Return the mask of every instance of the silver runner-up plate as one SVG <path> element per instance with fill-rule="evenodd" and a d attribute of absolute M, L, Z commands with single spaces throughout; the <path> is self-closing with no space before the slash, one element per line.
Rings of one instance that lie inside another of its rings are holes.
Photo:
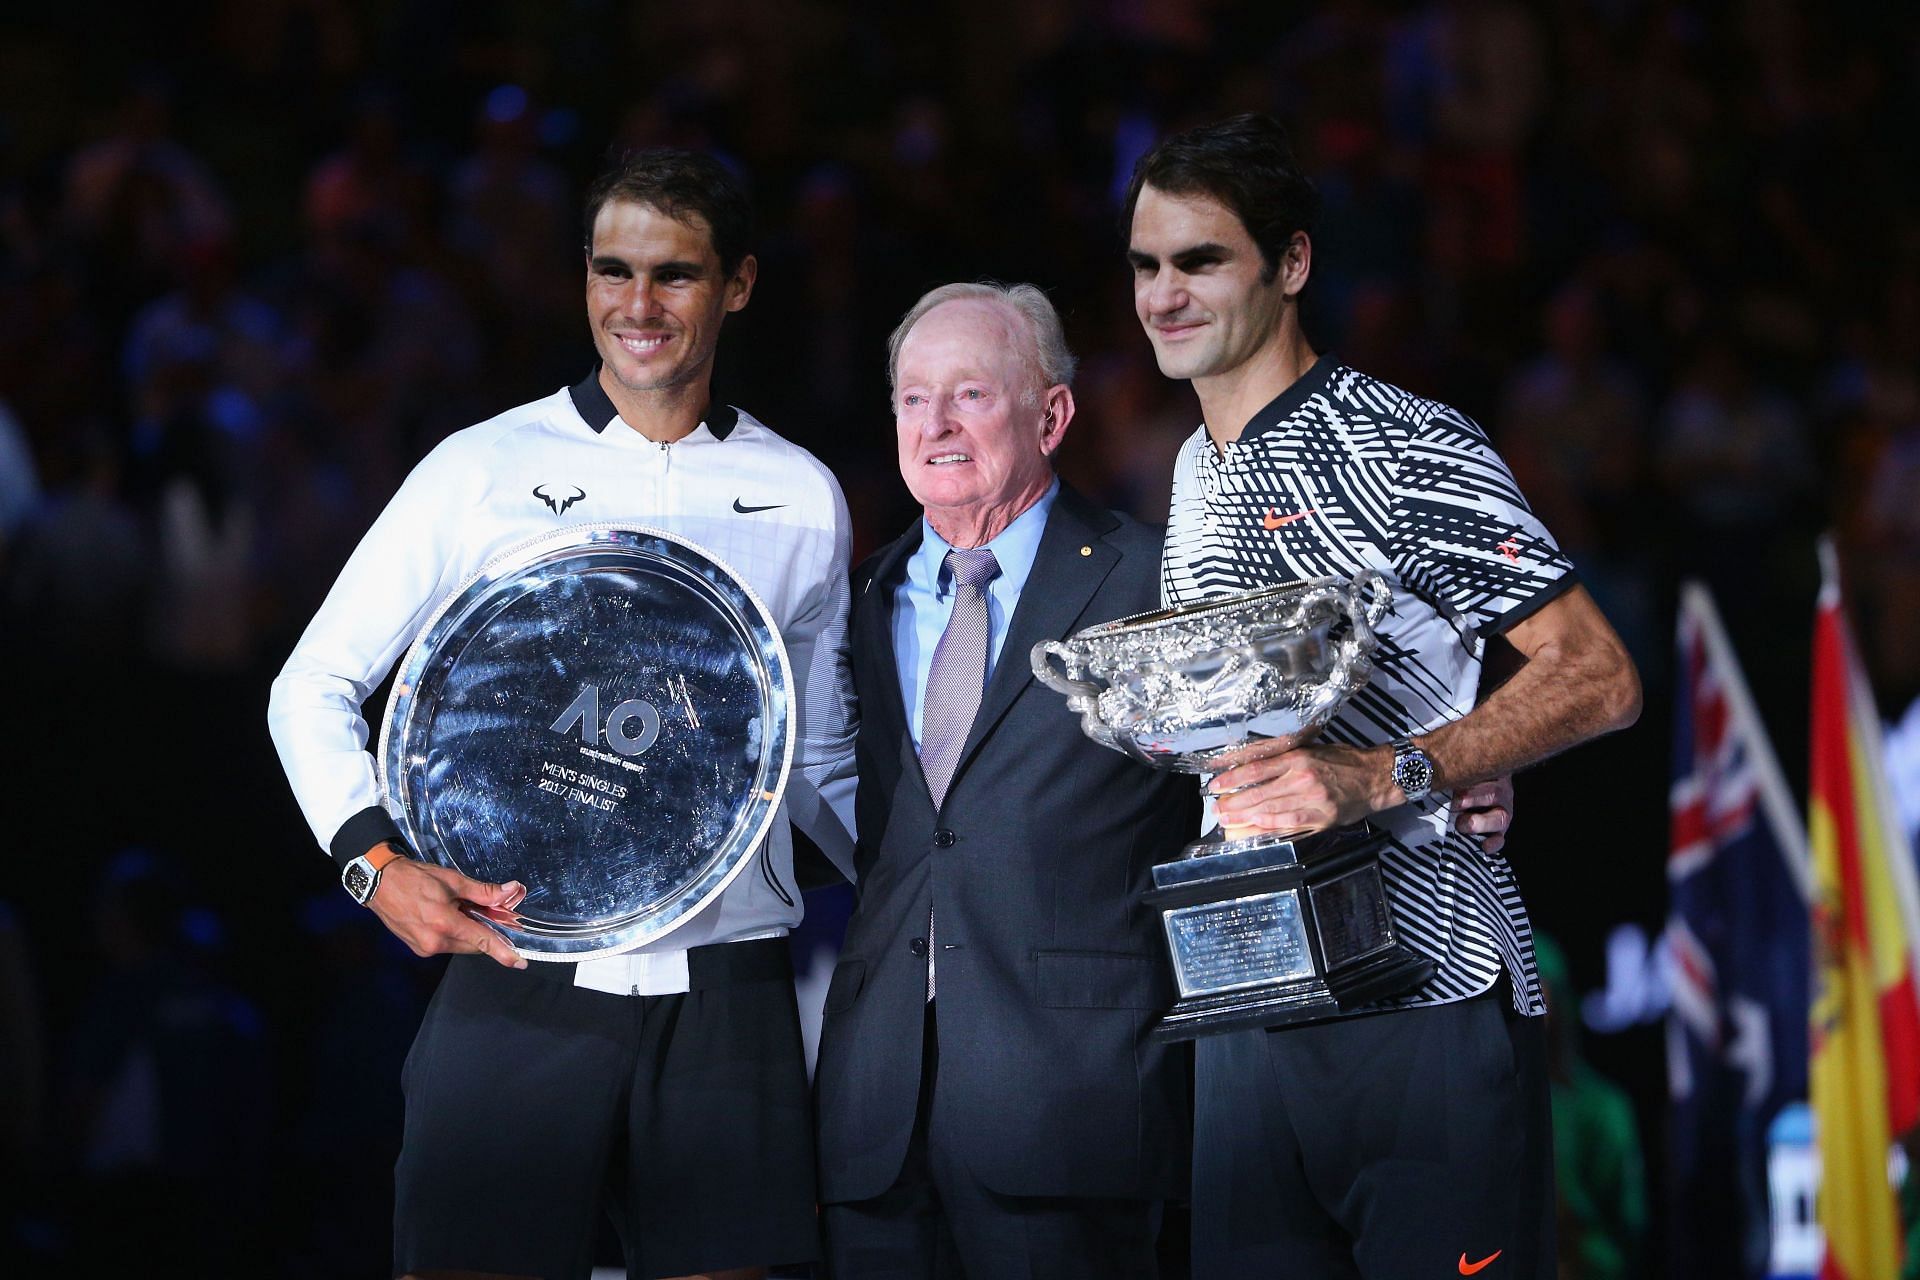
<path fill-rule="evenodd" d="M 480 881 L 525 884 L 516 924 L 482 918 L 531 960 L 576 961 L 627 951 L 660 938 L 710 903 L 751 861 L 779 810 L 793 752 L 789 661 L 776 626 L 753 589 L 718 559 L 681 537 L 641 526 L 585 525 L 522 544 L 493 560 L 449 596 L 429 620 L 399 668 L 379 744 L 380 784 L 388 808 L 420 856 Z"/>

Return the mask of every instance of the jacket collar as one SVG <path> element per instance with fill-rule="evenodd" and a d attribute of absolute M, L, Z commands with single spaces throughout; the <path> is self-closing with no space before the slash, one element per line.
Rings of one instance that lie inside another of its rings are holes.
<path fill-rule="evenodd" d="M 949 786 L 949 795 L 982 743 L 1020 695 L 1033 682 L 1030 651 L 1043 640 L 1064 638 L 1079 620 L 1093 597 L 1121 557 L 1104 539 L 1119 523 L 1116 518 L 1063 483 L 1055 500 L 1028 581 L 1009 624 L 1007 635 Z"/>

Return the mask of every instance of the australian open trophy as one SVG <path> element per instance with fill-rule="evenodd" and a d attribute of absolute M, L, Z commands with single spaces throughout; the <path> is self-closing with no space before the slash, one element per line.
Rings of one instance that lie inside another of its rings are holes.
<path fill-rule="evenodd" d="M 377 757 L 386 805 L 420 856 L 487 882 L 519 880 L 528 892 L 510 915 L 492 911 L 480 917 L 530 960 L 575 961 L 621 952 L 657 939 L 691 918 L 750 865 L 778 811 L 793 752 L 788 659 L 770 614 L 748 585 L 710 553 L 673 534 L 646 528 L 587 525 L 568 528 L 505 552 L 452 592 L 427 623 L 398 669 Z"/>
<path fill-rule="evenodd" d="M 1300 581 L 1192 606 L 1120 619 L 1034 646 L 1031 663 L 1038 679 L 1065 696 L 1090 739 L 1155 767 L 1197 773 L 1217 772 L 1231 753 L 1255 739 L 1276 739 L 1288 748 L 1309 740 L 1371 675 L 1372 629 L 1391 604 L 1391 589 L 1379 573 L 1367 570 L 1348 582 L 1335 578 Z M 1186 847 L 1178 859 L 1155 866 L 1147 902 L 1161 912 L 1179 997 L 1153 1033 L 1164 1040 L 1325 1018 L 1416 985 L 1432 974 L 1433 963 L 1402 944 L 1396 932 L 1376 855 L 1387 835 L 1364 823 L 1311 835 L 1265 833 L 1239 838 L 1210 837 Z"/>

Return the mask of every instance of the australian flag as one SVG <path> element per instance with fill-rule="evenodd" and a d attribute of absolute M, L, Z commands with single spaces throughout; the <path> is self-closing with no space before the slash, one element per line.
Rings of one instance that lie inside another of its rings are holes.
<path fill-rule="evenodd" d="M 1767 1129 L 1781 1106 L 1807 1098 L 1810 874 L 1805 832 L 1708 592 L 1691 582 L 1683 587 L 1679 619 L 1666 939 L 1671 997 L 1666 1036 L 1671 1105 L 1668 1142 L 1672 1276 L 1764 1278 L 1768 1273 Z"/>

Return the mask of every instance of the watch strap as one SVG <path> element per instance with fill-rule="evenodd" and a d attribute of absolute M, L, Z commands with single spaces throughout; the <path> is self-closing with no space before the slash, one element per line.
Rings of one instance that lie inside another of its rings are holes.
<path fill-rule="evenodd" d="M 401 847 L 388 840 L 367 851 L 364 856 L 370 868 L 377 873 L 393 862 L 408 856 Z"/>

